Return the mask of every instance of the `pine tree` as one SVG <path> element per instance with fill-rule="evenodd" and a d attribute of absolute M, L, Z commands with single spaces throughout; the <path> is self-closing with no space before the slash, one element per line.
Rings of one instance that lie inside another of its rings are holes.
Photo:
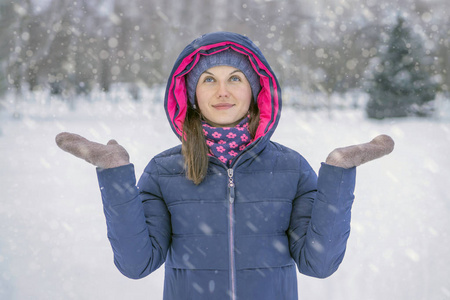
<path fill-rule="evenodd" d="M 422 39 L 412 33 L 411 29 L 407 26 L 403 17 L 398 16 L 396 25 L 389 34 L 385 47 L 385 51 L 381 51 L 376 65 L 373 71 L 373 78 L 369 84 L 368 93 L 370 97 L 366 109 L 368 117 L 379 119 L 394 117 L 404 117 L 413 115 L 429 116 L 432 112 L 430 105 L 436 96 L 437 84 L 433 83 L 429 71 L 431 57 L 427 56 L 422 46 Z"/>

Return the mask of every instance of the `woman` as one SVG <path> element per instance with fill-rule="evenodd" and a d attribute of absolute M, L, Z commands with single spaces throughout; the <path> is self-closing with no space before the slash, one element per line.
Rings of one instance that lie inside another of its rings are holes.
<path fill-rule="evenodd" d="M 303 274 L 321 278 L 329 276 L 337 269 L 343 258 L 350 229 L 350 217 L 355 181 L 355 166 L 388 153 L 393 150 L 393 142 L 388 136 L 379 136 L 370 143 L 334 150 L 322 165 L 318 176 L 300 154 L 270 140 L 280 118 L 281 104 L 281 91 L 277 79 L 261 52 L 248 38 L 234 33 L 219 32 L 205 35 L 195 40 L 182 51 L 174 66 L 168 82 L 165 97 L 165 108 L 169 122 L 182 144 L 155 156 L 147 166 L 136 187 L 134 169 L 124 148 L 112 139 L 106 146 L 91 142 L 75 134 L 61 133 L 55 138 L 61 148 L 96 165 L 108 228 L 108 237 L 113 248 L 115 264 L 124 275 L 133 278 L 143 278 L 165 263 L 164 299 L 297 299 L 296 267 Z"/>

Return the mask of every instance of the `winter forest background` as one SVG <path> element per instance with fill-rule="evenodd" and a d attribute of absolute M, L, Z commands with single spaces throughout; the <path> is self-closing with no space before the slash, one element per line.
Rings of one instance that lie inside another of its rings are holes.
<path fill-rule="evenodd" d="M 448 2 L 443 0 L 429 0 L 363 1 L 353 0 L 293 1 L 207 1 L 203 0 L 181 1 L 154 0 L 144 1 L 105 0 L 101 1 L 36 0 L 4 1 L 0 5 L 0 36 L 2 41 L 0 51 L 0 90 L 18 93 L 14 101 L 21 101 L 24 87 L 31 91 L 50 90 L 53 95 L 60 95 L 63 101 L 76 105 L 75 97 L 90 93 L 94 88 L 108 93 L 118 86 L 125 87 L 136 100 L 143 98 L 140 89 L 164 85 L 168 74 L 182 47 L 204 32 L 223 30 L 234 31 L 247 35 L 259 45 L 276 72 L 282 85 L 308 95 L 319 93 L 327 95 L 325 103 L 311 97 L 285 97 L 286 103 L 309 107 L 336 106 L 330 96 L 334 94 L 346 94 L 361 90 L 370 91 L 370 80 L 382 72 L 379 66 L 385 66 L 384 72 L 399 73 L 393 80 L 409 89 L 418 84 L 398 68 L 418 68 L 428 81 L 421 79 L 419 88 L 433 86 L 432 91 L 449 93 L 450 79 L 447 71 L 450 67 Z M 393 60 L 394 64 L 403 64 L 391 71 L 386 65 L 384 60 Z M 394 32 L 399 18 L 403 19 L 402 31 Z M 389 46 L 393 46 L 398 57 L 388 57 Z M 354 99 L 348 103 L 338 105 L 361 105 Z M 400 40 L 397 44 L 392 33 Z"/>
<path fill-rule="evenodd" d="M 185 45 L 203 33 L 221 30 L 232 31 L 247 35 L 259 46 L 274 69 L 283 88 L 284 107 L 281 120 L 273 139 L 301 152 L 316 170 L 332 148 L 368 141 L 379 133 L 388 133 L 396 142 L 396 150 L 389 156 L 358 168 L 351 234 L 345 259 L 337 273 L 324 281 L 299 275 L 299 299 L 450 299 L 450 198 L 448 194 L 450 151 L 450 6 L 447 0 L 271 0 L 226 1 L 124 0 L 0 0 L 0 299 L 162 299 L 163 268 L 139 281 L 128 280 L 113 265 L 94 168 L 59 150 L 54 143 L 55 134 L 62 131 L 76 132 L 100 143 L 115 137 L 129 151 L 138 177 L 152 156 L 178 143 L 168 124 L 162 107 L 165 84 L 174 61 Z"/>

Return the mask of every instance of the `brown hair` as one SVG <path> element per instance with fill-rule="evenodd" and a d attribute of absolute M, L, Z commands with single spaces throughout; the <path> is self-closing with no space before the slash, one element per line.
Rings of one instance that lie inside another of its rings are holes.
<path fill-rule="evenodd" d="M 186 177 L 197 185 L 201 183 L 205 177 L 207 172 L 209 159 L 208 154 L 209 149 L 206 143 L 201 122 L 202 116 L 198 108 L 193 108 L 189 102 L 188 107 L 183 126 L 182 143 L 182 152 L 185 161 Z M 250 118 L 249 119 L 249 130 L 252 139 L 254 139 L 259 123 L 259 109 L 255 101 L 251 101 L 249 109 Z"/>

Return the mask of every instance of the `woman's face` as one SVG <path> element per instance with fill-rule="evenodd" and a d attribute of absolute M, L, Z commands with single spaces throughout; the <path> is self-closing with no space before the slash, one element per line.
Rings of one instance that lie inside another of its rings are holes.
<path fill-rule="evenodd" d="M 214 127 L 233 127 L 239 123 L 248 113 L 252 97 L 252 93 L 250 85 L 244 74 L 238 69 L 228 66 L 216 66 L 205 71 L 200 77 L 196 89 L 197 102 L 200 110 L 203 116 L 209 124 Z"/>

